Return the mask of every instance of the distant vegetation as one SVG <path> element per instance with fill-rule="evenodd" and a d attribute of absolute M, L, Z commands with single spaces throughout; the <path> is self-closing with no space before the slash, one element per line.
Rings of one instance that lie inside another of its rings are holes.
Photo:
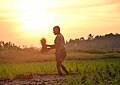
<path fill-rule="evenodd" d="M 71 39 L 68 41 L 66 41 L 67 52 L 68 51 L 82 52 L 85 53 L 104 53 L 109 52 L 107 53 L 115 52 L 120 53 L 120 34 L 116 33 L 117 34 L 109 33 L 111 34 L 100 35 L 94 36 L 93 34 L 89 34 L 87 39 L 84 39 L 84 37 L 77 38 L 75 39 Z M 38 52 L 39 51 L 38 48 L 37 48 L 33 46 L 27 47 L 27 45 L 19 46 L 16 45 L 11 42 L 5 42 L 1 40 L 0 43 L 0 51 L 5 50 L 16 50 L 14 51 L 18 50 L 27 51 L 32 52 L 30 51 L 36 52 L 34 51 Z"/>
<path fill-rule="evenodd" d="M 5 42 L 1 40 L 0 43 L 0 51 L 9 50 L 20 50 L 31 51 L 35 51 L 37 48 L 33 46 L 27 47 L 27 45 L 23 45 L 22 48 L 20 45 L 18 46 L 15 44 L 9 41 L 10 42 Z"/>
<path fill-rule="evenodd" d="M 103 36 L 98 36 L 98 35 L 94 37 L 92 34 L 89 34 L 88 39 L 85 40 L 84 37 L 83 37 L 76 39 L 70 39 L 69 42 L 66 42 L 67 52 L 68 54 L 73 53 L 75 53 L 76 56 L 76 53 L 99 54 L 104 54 L 111 53 L 115 54 L 118 53 L 119 55 L 120 51 L 120 34 L 115 34 L 109 33 L 111 34 L 107 34 Z M 55 51 L 54 49 L 42 54 L 41 51 L 41 49 L 39 49 L 33 46 L 29 47 L 28 47 L 25 45 L 22 46 L 24 47 L 18 46 L 10 42 L 8 42 L 0 41 L 0 62 L 4 63 L 9 62 L 21 62 L 42 61 L 54 60 L 54 55 Z M 113 58 L 116 55 L 112 55 Z M 118 54 L 117 57 L 119 57 Z M 48 57 L 51 56 L 53 57 Z M 47 56 L 48 55 L 50 56 Z"/>
<path fill-rule="evenodd" d="M 117 34 L 109 33 L 111 34 L 99 35 L 98 35 L 94 37 L 94 35 L 90 34 L 88 35 L 88 39 L 85 40 L 84 37 L 73 39 L 71 39 L 65 43 L 67 43 L 67 49 L 69 50 L 81 52 L 90 52 L 92 53 L 97 52 L 95 53 L 99 52 L 97 53 L 113 52 L 118 52 L 119 54 L 120 50 L 120 34 L 116 33 Z"/>

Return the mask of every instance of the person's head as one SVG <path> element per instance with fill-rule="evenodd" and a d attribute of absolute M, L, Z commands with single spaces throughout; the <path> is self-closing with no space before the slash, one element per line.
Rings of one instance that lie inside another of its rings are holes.
<path fill-rule="evenodd" d="M 59 26 L 55 26 L 54 28 L 53 26 L 53 32 L 56 36 L 57 35 L 60 33 L 60 27 Z"/>
<path fill-rule="evenodd" d="M 42 45 L 46 45 L 46 40 L 47 39 L 43 38 L 40 40 L 41 44 Z"/>

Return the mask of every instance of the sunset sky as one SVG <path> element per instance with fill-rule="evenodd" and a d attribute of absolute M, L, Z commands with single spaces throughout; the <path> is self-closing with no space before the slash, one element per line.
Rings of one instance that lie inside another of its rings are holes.
<path fill-rule="evenodd" d="M 52 29 L 55 25 L 59 25 L 61 27 L 61 31 L 63 35 L 64 35 L 66 40 L 69 40 L 71 38 L 73 39 L 83 37 L 87 38 L 88 34 L 92 33 L 94 35 L 102 35 L 110 33 L 120 33 L 120 0 L 0 0 L 0 40 L 6 41 L 10 41 L 18 45 L 26 45 L 30 46 L 31 45 L 39 47 L 40 45 L 39 41 L 42 37 L 46 38 L 48 43 L 53 43 L 55 37 L 53 33 Z"/>

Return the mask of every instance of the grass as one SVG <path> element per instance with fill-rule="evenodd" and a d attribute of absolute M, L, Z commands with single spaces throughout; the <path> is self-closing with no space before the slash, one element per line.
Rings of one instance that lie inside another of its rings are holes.
<path fill-rule="evenodd" d="M 120 84 L 120 76 L 119 78 L 120 74 L 120 61 L 119 57 L 118 59 L 110 59 L 94 60 L 86 60 L 76 61 L 72 61 L 70 65 L 70 61 L 69 64 L 72 68 L 73 69 L 69 68 L 70 70 L 68 71 L 70 71 L 77 74 L 76 76 L 69 76 L 67 77 L 67 81 L 68 85 L 74 85 L 72 84 L 78 85 L 83 84 L 92 85 L 96 84 L 105 85 L 103 84 L 107 83 L 107 85 L 113 84 L 112 85 Z"/>
<path fill-rule="evenodd" d="M 119 79 L 120 73 L 120 60 L 119 58 L 117 59 L 110 59 L 94 60 L 77 60 L 65 61 L 64 63 L 69 71 L 71 73 L 78 74 L 74 76 L 67 76 L 67 80 L 66 81 L 69 85 L 73 85 L 74 82 L 75 84 L 75 85 L 84 83 L 85 84 L 96 84 L 105 83 L 105 81 L 109 84 L 111 84 L 120 83 L 120 77 Z M 18 78 L 22 76 L 24 77 L 25 75 L 30 74 L 51 74 L 56 73 L 55 62 L 42 62 L 38 63 L 34 63 L 14 64 L 1 64 L 0 67 L 0 77 L 1 79 L 8 78 Z M 72 81 L 69 81 L 70 80 Z"/>
<path fill-rule="evenodd" d="M 0 79 L 9 78 L 14 78 L 19 75 L 35 74 L 45 74 L 49 73 L 50 74 L 55 72 L 55 63 L 53 62 L 43 62 L 41 63 L 27 63 L 21 64 L 23 63 L 19 64 L 0 64 Z"/>
<path fill-rule="evenodd" d="M 105 84 L 109 85 L 111 84 L 113 85 L 120 84 L 120 61 L 120 54 L 118 53 L 97 54 L 81 53 L 75 53 L 70 52 L 66 58 L 65 62 L 64 63 L 70 73 L 73 73 L 77 75 L 70 75 L 66 77 L 66 81 L 65 82 L 69 85 L 79 85 L 84 84 L 91 85 L 98 84 L 102 85 Z M 54 53 L 49 54 L 49 53 L 47 54 L 33 53 L 26 52 L 26 53 L 22 51 L 18 52 L 14 52 L 13 50 L 12 55 L 10 51 L 4 51 L 0 52 L 0 63 L 1 61 L 0 68 L 0 79 L 9 78 L 13 79 L 14 78 L 18 78 L 22 77 L 22 79 L 25 75 L 32 74 L 52 74 L 57 73 L 55 63 L 54 57 Z"/>

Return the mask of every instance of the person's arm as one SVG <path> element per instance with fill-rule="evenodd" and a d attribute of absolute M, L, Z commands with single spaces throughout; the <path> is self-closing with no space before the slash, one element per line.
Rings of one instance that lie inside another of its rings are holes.
<path fill-rule="evenodd" d="M 43 53 L 55 48 L 55 45 L 49 45 L 45 44 L 43 45 L 42 46 L 41 53 Z"/>
<path fill-rule="evenodd" d="M 47 48 L 50 49 L 54 49 L 55 47 L 55 45 L 47 45 Z"/>

